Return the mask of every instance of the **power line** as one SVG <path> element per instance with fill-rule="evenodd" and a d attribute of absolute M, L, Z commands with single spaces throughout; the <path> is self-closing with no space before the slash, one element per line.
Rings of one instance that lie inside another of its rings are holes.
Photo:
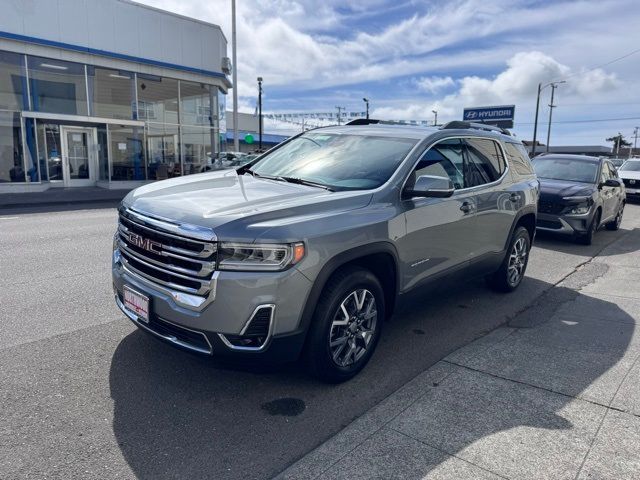
<path fill-rule="evenodd" d="M 639 52 L 640 52 L 640 48 L 632 51 L 624 55 L 607 62 L 590 68 L 584 71 L 577 71 L 561 79 L 565 80 L 571 78 L 577 75 L 581 75 L 594 70 L 605 67 L 612 64 L 624 59 Z"/>
<path fill-rule="evenodd" d="M 628 117 L 624 118 L 615 118 L 599 119 L 577 120 L 554 121 L 554 124 L 562 124 L 583 123 L 596 123 L 612 121 L 621 121 L 636 120 L 640 120 L 640 117 Z M 533 125 L 533 122 L 528 123 L 524 122 L 517 122 L 517 125 Z"/>

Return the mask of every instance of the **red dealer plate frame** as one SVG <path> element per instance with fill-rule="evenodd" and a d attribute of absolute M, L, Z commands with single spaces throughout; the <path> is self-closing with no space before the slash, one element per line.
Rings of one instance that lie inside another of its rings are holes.
<path fill-rule="evenodd" d="M 139 319 L 147 323 L 149 322 L 149 298 L 125 285 L 123 288 L 123 292 L 124 304 L 127 309 L 137 315 Z"/>

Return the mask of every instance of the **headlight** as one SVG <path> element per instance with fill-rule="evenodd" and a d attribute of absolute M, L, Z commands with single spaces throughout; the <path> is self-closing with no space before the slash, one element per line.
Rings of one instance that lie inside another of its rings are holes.
<path fill-rule="evenodd" d="M 581 205 L 571 206 L 573 207 L 568 207 L 566 213 L 572 215 L 582 215 L 588 213 L 591 207 L 587 204 L 579 204 Z"/>
<path fill-rule="evenodd" d="M 303 243 L 287 244 L 248 244 L 221 242 L 218 251 L 218 269 L 223 270 L 246 271 L 279 271 L 297 263 L 305 256 L 305 247 Z"/>

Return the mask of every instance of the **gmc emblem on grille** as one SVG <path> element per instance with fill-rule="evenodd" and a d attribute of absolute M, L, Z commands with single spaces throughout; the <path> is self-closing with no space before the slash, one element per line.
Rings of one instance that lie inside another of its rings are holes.
<path fill-rule="evenodd" d="M 137 234 L 130 232 L 128 236 L 129 241 L 132 245 L 145 250 L 158 254 L 162 254 L 162 244 L 158 242 L 145 238 Z"/>

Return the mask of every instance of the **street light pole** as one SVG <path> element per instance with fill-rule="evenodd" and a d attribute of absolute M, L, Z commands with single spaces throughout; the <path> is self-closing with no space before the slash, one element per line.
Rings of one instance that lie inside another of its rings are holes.
<path fill-rule="evenodd" d="M 533 142 L 531 154 L 532 159 L 535 156 L 537 143 L 537 132 L 539 109 L 540 98 L 542 90 L 543 90 L 549 86 L 555 86 L 555 88 L 560 84 L 567 83 L 564 80 L 559 82 L 551 82 L 544 85 L 541 83 L 538 84 L 538 88 L 536 106 L 534 125 Z M 547 140 L 547 152 L 548 150 L 549 137 Z M 550 103 L 553 104 L 553 101 Z M 551 113 L 550 118 L 551 120 Z M 550 131 L 550 125 L 549 128 Z"/>
<path fill-rule="evenodd" d="M 338 106 L 334 107 L 337 109 L 338 113 L 338 125 L 341 125 L 341 111 L 345 109 L 345 107 Z"/>
<path fill-rule="evenodd" d="M 263 131 L 262 108 L 262 84 L 263 78 L 261 77 L 257 77 L 258 85 L 258 98 L 259 120 L 259 151 L 262 152 L 262 139 Z"/>
<path fill-rule="evenodd" d="M 437 110 L 432 110 L 432 113 L 434 113 L 434 127 L 438 125 L 437 122 L 437 118 L 438 114 Z"/>
<path fill-rule="evenodd" d="M 369 119 L 369 100 L 367 98 L 363 98 L 364 103 L 365 101 L 366 109 L 366 119 Z"/>
<path fill-rule="evenodd" d="M 542 88 L 542 83 L 538 83 L 537 97 L 535 115 L 534 125 L 533 140 L 531 155 L 532 158 L 535 157 L 536 150 L 537 136 L 538 117 L 539 113 L 539 109 L 540 99 Z"/>
<path fill-rule="evenodd" d="M 234 135 L 234 151 L 237 152 L 241 149 L 239 147 L 238 110 L 238 96 L 237 71 L 236 38 L 236 4 L 235 0 L 232 0 L 232 71 L 233 93 L 233 113 Z"/>
<path fill-rule="evenodd" d="M 554 93 L 557 86 L 556 84 L 551 84 L 552 91 L 551 92 L 551 100 L 549 105 L 550 109 L 549 114 L 549 121 L 548 126 L 546 151 L 548 154 L 550 146 L 549 144 L 550 142 L 550 134 L 551 130 L 552 116 L 553 108 L 555 108 L 555 105 L 553 104 L 554 98 Z"/>

